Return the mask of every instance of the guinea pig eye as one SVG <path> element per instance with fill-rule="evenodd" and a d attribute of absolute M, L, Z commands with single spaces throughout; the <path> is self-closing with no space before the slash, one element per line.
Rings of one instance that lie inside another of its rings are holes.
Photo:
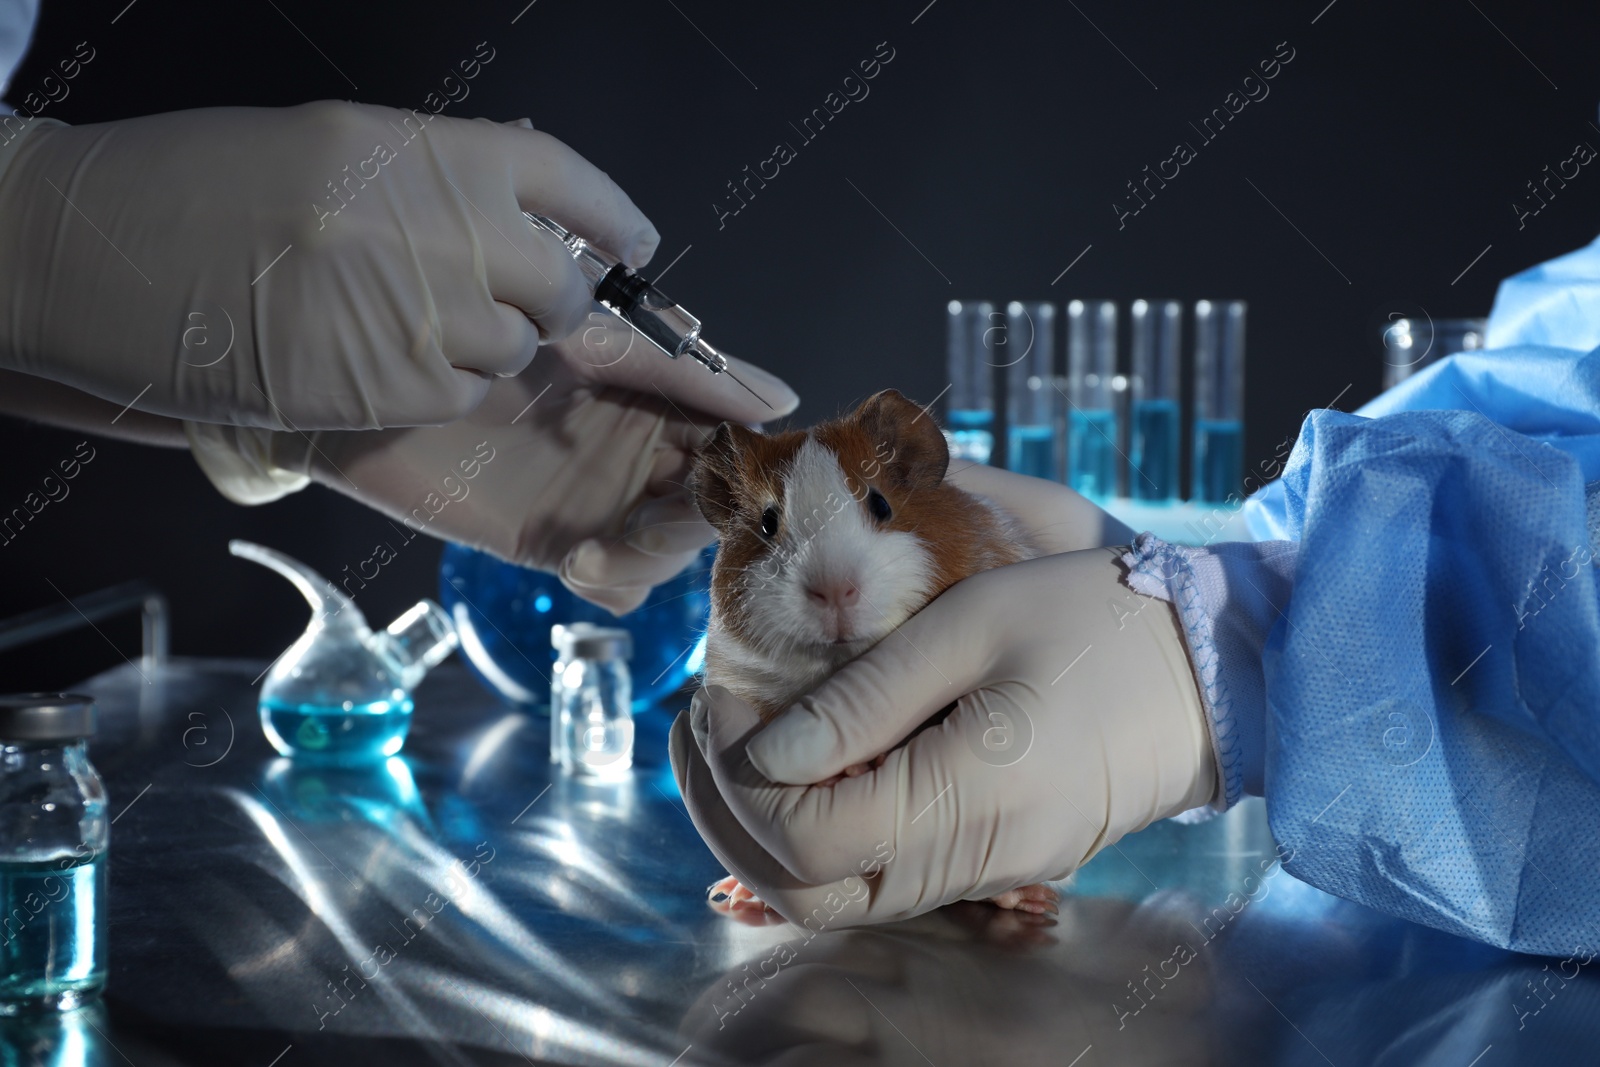
<path fill-rule="evenodd" d="M 779 514 L 776 506 L 768 506 L 762 513 L 759 530 L 762 536 L 770 539 L 775 536 L 778 531 L 779 521 Z"/>
<path fill-rule="evenodd" d="M 881 493 L 874 489 L 869 492 L 866 502 L 869 511 L 878 522 L 887 522 L 893 513 L 887 500 Z"/>

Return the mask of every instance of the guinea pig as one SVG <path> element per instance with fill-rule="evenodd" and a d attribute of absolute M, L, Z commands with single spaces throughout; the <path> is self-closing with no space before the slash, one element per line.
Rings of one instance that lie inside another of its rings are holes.
<path fill-rule="evenodd" d="M 1038 555 L 1014 518 L 992 503 L 944 480 L 950 460 L 945 436 L 930 413 L 895 390 L 876 393 L 847 415 L 801 430 L 764 434 L 725 422 L 695 457 L 689 483 L 699 510 L 721 536 L 710 582 L 711 610 L 705 651 L 704 682 L 725 687 L 768 719 L 871 648 L 950 586 L 978 572 Z M 1054 909 L 1055 893 L 1036 885 L 993 899 L 1003 906 L 1038 912 Z M 716 886 L 735 904 L 754 897 L 730 879 Z M 847 776 L 866 772 L 868 764 L 846 769 Z"/>
<path fill-rule="evenodd" d="M 725 422 L 695 459 L 690 482 L 698 508 L 719 533 L 720 542 L 711 577 L 711 612 L 705 656 L 705 682 L 725 687 L 769 718 L 878 642 L 951 585 L 980 571 L 1037 555 L 1013 519 L 992 504 L 945 481 L 949 458 L 945 437 L 933 417 L 894 389 L 873 395 L 848 415 L 807 429 L 766 435 Z"/>

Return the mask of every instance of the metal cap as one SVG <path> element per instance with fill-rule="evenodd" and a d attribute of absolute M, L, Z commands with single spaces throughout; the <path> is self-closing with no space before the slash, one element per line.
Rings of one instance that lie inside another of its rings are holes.
<path fill-rule="evenodd" d="M 560 658 L 565 658 L 570 653 L 572 644 L 576 639 L 600 629 L 597 625 L 589 622 L 573 622 L 575 623 L 556 624 L 551 626 L 551 645 Z"/>
<path fill-rule="evenodd" d="M 570 647 L 572 657 L 580 659 L 602 661 L 630 659 L 632 652 L 632 637 L 630 632 L 624 629 L 595 627 L 573 636 Z"/>
<path fill-rule="evenodd" d="M 96 731 L 97 717 L 93 697 L 84 694 L 62 693 L 25 693 L 21 694 L 0 695 L 0 742 L 19 741 L 66 741 L 87 737 Z"/>

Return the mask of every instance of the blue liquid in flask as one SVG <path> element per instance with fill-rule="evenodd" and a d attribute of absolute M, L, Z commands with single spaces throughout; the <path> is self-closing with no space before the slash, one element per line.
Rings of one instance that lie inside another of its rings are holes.
<path fill-rule="evenodd" d="M 633 636 L 634 653 L 629 665 L 634 677 L 633 711 L 644 712 L 679 691 L 703 666 L 705 635 L 710 607 L 709 578 L 716 547 L 710 545 L 684 573 L 657 586 L 642 606 L 621 617 L 574 597 L 554 575 L 512 565 L 460 544 L 447 544 L 440 567 L 440 600 L 453 617 L 469 668 L 487 688 L 526 709 L 549 714 L 552 624 L 578 622 L 628 629 Z"/>
<path fill-rule="evenodd" d="M 108 880 L 106 853 L 102 851 L 82 858 L 71 856 L 47 860 L 0 863 L 0 906 L 5 928 L 0 939 L 0 1015 L 41 1008 L 71 1009 L 92 998 L 105 983 L 107 972 L 107 930 L 103 921 Z"/>
<path fill-rule="evenodd" d="M 1176 500 L 1179 494 L 1179 410 L 1176 401 L 1168 399 L 1138 401 L 1133 407 L 1132 471 L 1130 475 L 1130 495 L 1138 500 L 1163 501 Z"/>
<path fill-rule="evenodd" d="M 260 706 L 263 729 L 276 747 L 297 759 L 321 763 L 351 765 L 379 762 L 399 752 L 408 733 L 414 707 L 412 699 L 398 692 L 395 698 L 361 704 L 324 705 L 304 703 L 296 705 L 275 701 L 263 701 Z"/>
<path fill-rule="evenodd" d="M 1116 493 L 1117 423 L 1115 412 L 1102 409 L 1087 410 L 1075 409 L 1069 415 L 1069 454 L 1070 476 L 1067 484 L 1086 496 L 1103 499 L 1112 497 Z"/>
<path fill-rule="evenodd" d="M 1237 420 L 1202 420 L 1196 421 L 1193 466 L 1194 480 L 1192 498 L 1208 502 L 1226 502 L 1241 489 L 1243 465 L 1243 425 Z"/>

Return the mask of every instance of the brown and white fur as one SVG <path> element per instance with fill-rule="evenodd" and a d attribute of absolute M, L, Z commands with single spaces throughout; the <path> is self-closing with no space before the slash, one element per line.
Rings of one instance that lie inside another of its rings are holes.
<path fill-rule="evenodd" d="M 1012 518 L 996 506 L 945 481 L 949 458 L 946 441 L 933 416 L 895 390 L 873 395 L 850 414 L 810 428 L 767 435 L 725 422 L 695 460 L 690 483 L 700 512 L 721 534 L 711 578 L 711 613 L 706 647 L 705 682 L 725 687 L 769 719 L 881 640 L 946 589 L 972 574 L 1038 554 Z M 994 898 L 1002 906 L 1037 912 L 1054 909 L 1054 892 L 1035 885 Z M 735 905 L 753 898 L 730 878 L 717 886 Z M 868 764 L 847 768 L 847 776 L 866 772 Z"/>

